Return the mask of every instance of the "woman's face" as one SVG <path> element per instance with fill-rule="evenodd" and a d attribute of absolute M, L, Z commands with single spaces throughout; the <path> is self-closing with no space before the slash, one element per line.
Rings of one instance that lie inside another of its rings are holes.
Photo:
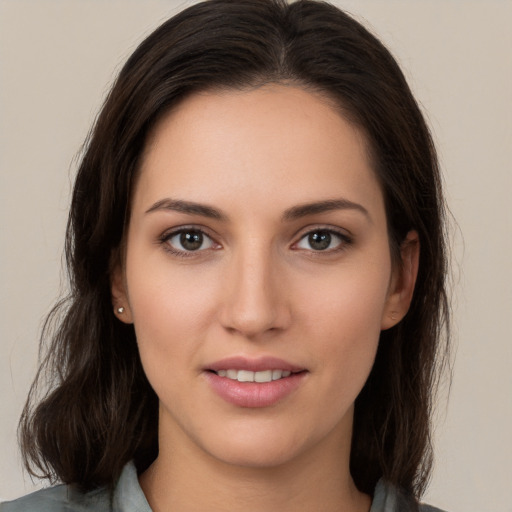
<path fill-rule="evenodd" d="M 320 97 L 292 86 L 272 85 L 253 90 L 197 94 L 186 100 L 160 122 L 148 143 L 134 194 L 126 247 L 125 264 L 113 277 L 113 302 L 126 308 L 120 319 L 134 324 L 143 367 L 160 401 L 160 452 L 184 450 L 242 466 L 274 466 L 314 452 L 349 449 L 354 401 L 367 379 L 373 363 L 381 330 L 398 322 L 407 309 L 414 280 L 413 266 L 405 264 L 400 276 L 392 270 L 383 195 L 369 163 L 363 136 Z"/>

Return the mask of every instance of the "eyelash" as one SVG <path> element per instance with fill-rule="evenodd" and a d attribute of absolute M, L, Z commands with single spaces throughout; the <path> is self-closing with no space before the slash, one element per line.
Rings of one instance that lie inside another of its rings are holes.
<path fill-rule="evenodd" d="M 333 236 L 339 240 L 339 242 L 335 248 L 328 248 L 323 250 L 305 249 L 298 248 L 298 250 L 306 250 L 313 256 L 332 255 L 345 250 L 353 244 L 353 238 L 346 233 L 331 227 L 316 227 L 309 230 L 303 234 L 298 241 L 292 245 L 296 246 L 303 241 L 312 235 L 320 233 L 327 234 L 332 238 Z"/>
<path fill-rule="evenodd" d="M 198 227 L 191 226 L 189 227 L 185 226 L 175 230 L 164 232 L 159 238 L 158 242 L 162 245 L 164 250 L 172 254 L 172 255 L 184 258 L 188 258 L 193 257 L 202 252 L 211 248 L 203 249 L 199 249 L 195 251 L 191 250 L 182 250 L 174 248 L 170 243 L 171 239 L 179 235 L 187 233 L 195 233 L 199 234 L 208 240 L 210 240 L 212 245 L 221 246 L 216 243 L 212 237 L 205 232 L 205 230 Z"/>
<path fill-rule="evenodd" d="M 204 249 L 192 250 L 183 250 L 177 249 L 170 244 L 170 240 L 175 237 L 187 233 L 194 233 L 199 234 L 208 240 L 214 246 L 213 249 L 214 250 L 221 246 L 209 235 L 201 228 L 190 226 L 191 227 L 184 227 L 163 233 L 158 239 L 158 243 L 162 245 L 164 250 L 178 257 L 187 258 L 193 257 L 207 250 L 212 249 L 212 247 L 208 247 Z M 300 248 L 295 249 L 307 251 L 316 256 L 338 253 L 346 249 L 353 244 L 353 238 L 345 233 L 330 227 L 316 227 L 302 234 L 298 241 L 293 244 L 291 248 L 294 248 L 308 237 L 316 233 L 324 233 L 339 239 L 338 245 L 332 249 L 319 250 Z"/>

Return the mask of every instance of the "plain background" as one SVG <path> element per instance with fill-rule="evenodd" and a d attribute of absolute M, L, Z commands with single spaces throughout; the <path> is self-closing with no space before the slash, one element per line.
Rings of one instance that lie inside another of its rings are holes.
<path fill-rule="evenodd" d="M 436 467 L 425 500 L 453 512 L 512 512 L 512 339 L 508 322 L 512 317 L 512 157 L 512 1 L 346 0 L 335 3 L 348 10 L 380 36 L 399 60 L 428 118 L 439 149 L 449 205 L 459 227 L 452 230 L 454 269 L 453 310 L 458 347 L 450 401 L 440 401 L 436 423 Z M 38 335 L 42 319 L 59 293 L 62 249 L 70 186 L 76 167 L 76 155 L 119 67 L 143 37 L 170 15 L 193 2 L 146 0 L 0 0 L 0 391 L 0 499 L 14 498 L 35 488 L 21 468 L 16 443 L 16 424 L 37 365 Z"/>

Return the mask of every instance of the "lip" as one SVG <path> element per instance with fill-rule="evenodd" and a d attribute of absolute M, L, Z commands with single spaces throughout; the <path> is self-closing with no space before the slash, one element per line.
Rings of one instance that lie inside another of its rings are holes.
<path fill-rule="evenodd" d="M 283 400 L 294 392 L 301 384 L 308 372 L 293 373 L 288 377 L 277 380 L 263 383 L 247 382 L 241 382 L 224 377 L 220 377 L 216 373 L 210 372 L 204 372 L 205 377 L 212 390 L 225 401 L 236 406 L 246 408 L 262 408 L 274 405 Z"/>
<path fill-rule="evenodd" d="M 268 356 L 253 358 L 249 358 L 242 356 L 233 356 L 215 362 L 205 367 L 205 370 L 211 370 L 215 371 L 232 369 L 252 371 L 263 371 L 269 369 L 278 369 L 285 370 L 296 373 L 305 370 L 305 368 L 297 366 L 279 358 Z"/>
<path fill-rule="evenodd" d="M 301 385 L 308 372 L 304 368 L 274 357 L 262 357 L 254 359 L 236 356 L 220 360 L 206 367 L 203 374 L 211 389 L 227 403 L 244 408 L 263 408 L 275 405 L 295 392 Z M 246 370 L 255 372 L 271 369 L 278 369 L 291 371 L 291 375 L 274 381 L 262 383 L 248 382 L 241 382 L 217 375 L 214 371 L 225 370 L 229 369 Z"/>

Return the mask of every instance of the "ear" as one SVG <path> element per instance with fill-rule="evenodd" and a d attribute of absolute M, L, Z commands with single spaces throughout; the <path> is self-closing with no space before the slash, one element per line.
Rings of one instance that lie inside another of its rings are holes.
<path fill-rule="evenodd" d="M 110 276 L 111 292 L 113 311 L 115 316 L 121 321 L 127 324 L 133 323 L 133 318 L 128 299 L 127 289 L 125 276 L 120 262 L 111 267 Z"/>
<path fill-rule="evenodd" d="M 416 231 L 410 231 L 401 245 L 400 250 L 400 261 L 395 266 L 391 280 L 386 303 L 383 314 L 381 326 L 382 330 L 388 329 L 399 323 L 407 313 L 412 299 L 418 271 L 419 264 L 420 244 L 418 235 Z"/>

